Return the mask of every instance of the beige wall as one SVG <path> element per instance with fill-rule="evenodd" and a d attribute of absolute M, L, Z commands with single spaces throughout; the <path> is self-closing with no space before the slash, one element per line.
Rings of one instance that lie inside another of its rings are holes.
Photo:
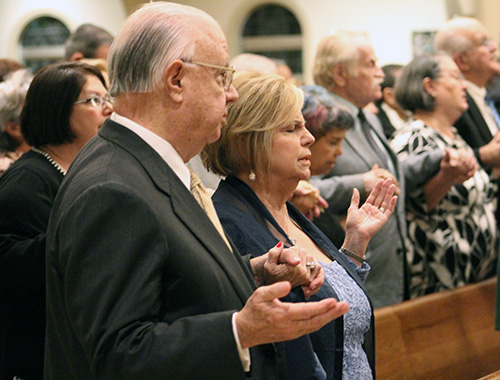
<path fill-rule="evenodd" d="M 273 0 L 270 2 L 281 4 L 291 10 L 297 17 L 303 29 L 304 44 L 303 45 L 305 81 L 310 83 L 312 78 L 310 73 L 316 47 L 321 38 L 334 29 L 366 30 L 370 35 L 381 64 L 390 63 L 406 63 L 412 58 L 411 39 L 412 31 L 434 30 L 447 19 L 445 0 L 281 0 Z M 271 1 L 261 0 L 184 0 L 179 2 L 198 7 L 210 14 L 219 22 L 228 39 L 231 55 L 235 55 L 241 52 L 239 34 L 246 18 L 253 8 Z"/>
<path fill-rule="evenodd" d="M 0 0 L 0 57 L 6 57 L 17 60 L 21 59 L 18 45 L 18 41 L 21 33 L 25 26 L 35 18 L 42 16 L 51 16 L 60 19 L 72 31 L 82 23 L 90 22 L 102 27 L 112 33 L 116 33 L 126 16 L 125 8 L 120 0 L 68 0 L 64 1 L 58 0 Z"/>
<path fill-rule="evenodd" d="M 316 47 L 320 39 L 334 29 L 364 30 L 369 33 L 381 64 L 390 63 L 407 63 L 412 57 L 411 35 L 413 31 L 423 31 L 434 30 L 449 17 L 458 12 L 470 12 L 484 22 L 495 41 L 500 38 L 500 0 L 307 0 L 177 0 L 177 2 L 197 7 L 212 15 L 220 24 L 228 39 L 231 57 L 241 52 L 241 42 L 239 35 L 246 19 L 252 10 L 262 4 L 271 2 L 283 5 L 295 14 L 303 29 L 303 55 L 305 78 L 306 82 L 311 82 L 311 67 Z M 22 29 L 35 15 L 46 14 L 58 17 L 73 30 L 82 22 L 91 22 L 103 27 L 115 34 L 121 23 L 130 12 L 144 1 L 136 0 L 42 0 L 0 0 L 0 57 L 18 58 L 17 40 Z"/>
<path fill-rule="evenodd" d="M 485 25 L 490 33 L 490 36 L 498 43 L 500 40 L 500 0 L 477 0 L 477 12 L 476 17 L 480 19 Z"/>

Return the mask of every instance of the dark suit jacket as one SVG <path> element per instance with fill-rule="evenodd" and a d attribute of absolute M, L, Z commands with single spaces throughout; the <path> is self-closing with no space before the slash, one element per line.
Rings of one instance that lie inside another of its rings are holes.
<path fill-rule="evenodd" d="M 470 95 L 466 92 L 467 101 L 469 106 L 468 108 L 455 123 L 455 127 L 457 128 L 458 132 L 467 143 L 467 144 L 473 148 L 476 157 L 480 163 L 484 166 L 479 157 L 479 148 L 489 143 L 493 137 L 488 126 L 485 121 L 477 105 Z"/>
<path fill-rule="evenodd" d="M 47 337 L 45 367 L 45 380 L 66 379 L 215 379 L 247 379 L 237 352 L 231 322 L 233 311 L 241 309 L 254 290 L 253 276 L 239 254 L 230 251 L 207 216 L 177 176 L 152 148 L 131 131 L 108 119 L 95 138 L 86 145 L 75 160 L 56 198 L 47 236 Z M 282 344 L 251 348 L 252 379 L 281 379 L 284 372 Z"/>
<path fill-rule="evenodd" d="M 387 115 L 385 111 L 382 107 L 382 103 L 378 104 L 377 105 L 378 112 L 376 115 L 379 120 L 381 125 L 383 129 L 384 134 L 389 141 L 396 129 L 392 124 Z"/>

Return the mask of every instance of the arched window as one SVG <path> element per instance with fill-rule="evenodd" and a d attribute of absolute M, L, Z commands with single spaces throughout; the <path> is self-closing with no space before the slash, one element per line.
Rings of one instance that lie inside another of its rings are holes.
<path fill-rule="evenodd" d="M 302 72 L 302 37 L 300 24 L 292 12 L 284 7 L 276 4 L 267 4 L 258 7 L 251 12 L 244 26 L 242 42 L 242 51 L 247 52 L 264 55 L 268 57 L 283 60 L 289 65 L 295 75 L 301 76 Z"/>
<path fill-rule="evenodd" d="M 20 38 L 21 61 L 34 72 L 46 65 L 62 59 L 64 56 L 65 43 L 70 34 L 69 29 L 60 21 L 52 17 L 44 16 L 33 20 L 23 29 Z"/>

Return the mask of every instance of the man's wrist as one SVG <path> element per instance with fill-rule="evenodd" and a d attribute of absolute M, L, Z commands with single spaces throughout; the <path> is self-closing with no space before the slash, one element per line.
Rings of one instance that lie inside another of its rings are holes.
<path fill-rule="evenodd" d="M 250 370 L 251 361 L 250 356 L 249 349 L 247 348 L 242 348 L 239 338 L 237 326 L 236 322 L 236 318 L 237 312 L 235 312 L 232 316 L 232 328 L 239 357 L 245 372 L 249 372 Z"/>

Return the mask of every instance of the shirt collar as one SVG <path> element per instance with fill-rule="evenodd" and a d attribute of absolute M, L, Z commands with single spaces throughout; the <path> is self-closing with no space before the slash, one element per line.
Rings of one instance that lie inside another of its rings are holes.
<path fill-rule="evenodd" d="M 484 99 L 486 95 L 486 90 L 484 87 L 480 87 L 473 83 L 467 80 L 466 79 L 467 89 L 467 90 L 472 97 L 475 98 Z"/>
<path fill-rule="evenodd" d="M 110 119 L 120 124 L 133 132 L 146 142 L 152 149 L 156 151 L 169 166 L 180 179 L 189 191 L 190 187 L 190 173 L 182 158 L 170 143 L 144 127 L 125 117 L 113 112 Z"/>
<path fill-rule="evenodd" d="M 330 94 L 335 101 L 349 110 L 352 114 L 352 115 L 357 116 L 359 111 L 359 108 L 355 105 L 349 101 L 333 92 L 329 91 Z"/>

